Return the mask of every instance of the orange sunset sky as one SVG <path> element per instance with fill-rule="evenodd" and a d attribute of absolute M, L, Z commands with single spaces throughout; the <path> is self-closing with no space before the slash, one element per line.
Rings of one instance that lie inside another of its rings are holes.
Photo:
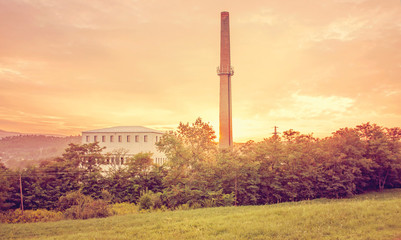
<path fill-rule="evenodd" d="M 274 125 L 281 131 L 292 129 L 322 138 L 343 127 L 352 127 L 369 121 L 385 127 L 401 127 L 401 0 L 302 0 L 292 1 L 270 0 L 259 1 L 173 0 L 122 0 L 118 1 L 100 0 L 0 0 L 0 129 L 10 131 L 71 135 L 78 135 L 84 130 L 115 126 L 140 125 L 161 130 L 175 129 L 179 122 L 194 122 L 198 116 L 211 124 L 218 134 L 219 104 L 219 78 L 215 71 L 219 63 L 220 11 L 230 11 L 231 61 L 236 73 L 232 79 L 233 121 L 234 141 L 259 140 L 272 135 Z"/>

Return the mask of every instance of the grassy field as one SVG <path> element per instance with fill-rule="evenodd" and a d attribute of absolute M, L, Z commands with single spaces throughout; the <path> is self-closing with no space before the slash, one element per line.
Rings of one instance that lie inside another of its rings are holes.
<path fill-rule="evenodd" d="M 77 220 L 42 223 L 16 224 L 0 224 L 0 239 L 150 239 L 154 240 L 159 239 L 365 239 L 401 239 L 401 188 L 377 193 L 364 194 L 351 199 L 333 200 L 321 199 L 317 200 L 261 206 L 232 207 L 200 209 L 183 211 L 145 213 L 111 217 L 103 219 Z"/>

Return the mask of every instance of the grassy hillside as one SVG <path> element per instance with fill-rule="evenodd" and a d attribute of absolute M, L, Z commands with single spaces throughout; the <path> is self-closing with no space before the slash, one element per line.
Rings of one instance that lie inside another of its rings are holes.
<path fill-rule="evenodd" d="M 401 188 L 378 193 L 372 193 L 358 196 L 352 199 L 332 200 L 322 199 L 318 200 L 262 206 L 231 207 L 202 209 L 183 211 L 163 212 L 135 214 L 100 219 L 65 221 L 46 223 L 20 224 L 0 224 L 0 239 L 139 239 L 281 239 L 394 239 L 401 238 Z"/>

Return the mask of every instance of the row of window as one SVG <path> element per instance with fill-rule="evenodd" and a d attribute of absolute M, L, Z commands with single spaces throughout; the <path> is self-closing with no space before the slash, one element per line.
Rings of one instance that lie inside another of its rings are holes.
<path fill-rule="evenodd" d="M 122 165 L 128 160 L 121 157 L 120 159 L 116 158 L 106 158 L 105 164 L 111 164 Z M 167 158 L 155 158 L 154 161 L 154 163 L 158 165 L 162 165 L 166 162 Z"/>
<path fill-rule="evenodd" d="M 106 136 L 99 136 L 95 135 L 94 137 L 93 135 L 93 142 L 100 142 L 101 139 L 101 142 L 106 142 L 107 139 Z M 122 135 L 118 135 L 117 138 L 118 142 L 123 142 L 123 136 Z M 140 142 L 140 137 L 139 135 L 135 135 L 134 138 L 135 142 Z M 126 141 L 127 142 L 131 142 L 131 135 L 127 135 L 126 138 L 124 138 Z M 143 138 L 143 142 L 148 142 L 148 135 L 144 135 Z M 110 135 L 112 136 L 109 136 L 109 142 L 114 142 L 114 135 Z M 86 142 L 90 142 L 90 136 L 86 136 Z M 160 140 L 160 136 L 156 136 L 156 142 Z"/>
<path fill-rule="evenodd" d="M 163 165 L 167 159 L 165 158 L 155 158 L 154 160 L 155 164 L 159 165 Z"/>
<path fill-rule="evenodd" d="M 122 157 L 121 158 L 115 157 L 110 157 L 112 158 L 107 158 L 101 163 L 99 163 L 96 159 L 96 163 L 99 164 L 103 164 L 110 165 L 108 164 L 117 165 L 124 165 L 127 161 L 129 159 Z M 158 165 L 162 165 L 166 162 L 167 158 L 155 158 L 154 161 L 154 163 Z"/>

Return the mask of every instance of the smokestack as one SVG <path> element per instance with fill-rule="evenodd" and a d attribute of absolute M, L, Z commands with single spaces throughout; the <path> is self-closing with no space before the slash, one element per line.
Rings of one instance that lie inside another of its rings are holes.
<path fill-rule="evenodd" d="M 231 76 L 233 75 L 233 71 L 231 67 L 230 58 L 230 43 L 229 20 L 229 12 L 221 12 L 221 23 L 220 62 L 220 66 L 218 69 L 218 74 L 220 77 L 220 96 L 219 137 L 219 144 L 220 148 L 228 148 L 233 146 L 232 127 L 232 115 L 231 92 Z"/>

